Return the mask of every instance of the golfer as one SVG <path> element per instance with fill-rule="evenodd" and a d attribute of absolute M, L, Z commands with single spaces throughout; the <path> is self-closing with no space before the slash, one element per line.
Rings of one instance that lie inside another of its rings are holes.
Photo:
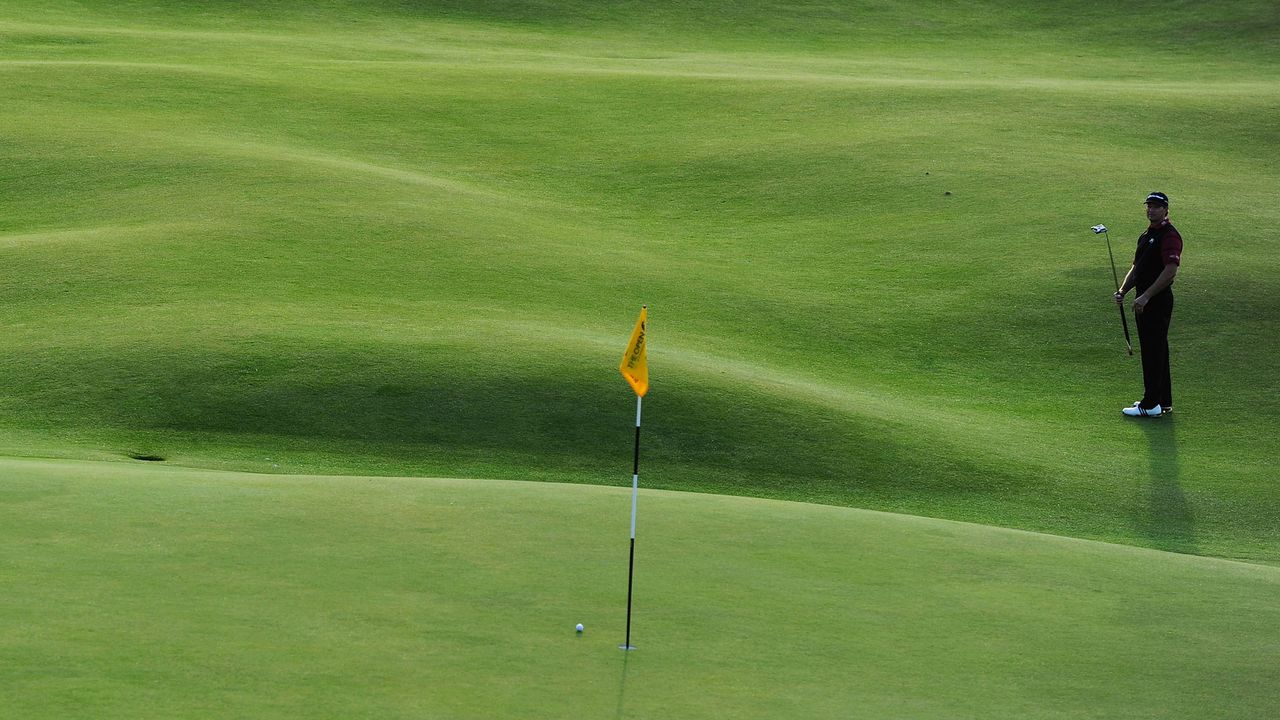
<path fill-rule="evenodd" d="M 1145 392 L 1141 400 L 1122 410 L 1125 415 L 1136 417 L 1158 417 L 1172 412 L 1172 400 L 1168 335 L 1174 303 L 1172 285 L 1179 269 L 1183 243 L 1181 236 L 1168 219 L 1169 199 L 1164 192 L 1151 192 L 1145 201 L 1149 226 L 1139 237 L 1133 263 L 1118 291 L 1114 295 L 1115 302 L 1122 305 L 1125 296 L 1132 287 L 1138 292 L 1132 304 L 1138 332 Z"/>

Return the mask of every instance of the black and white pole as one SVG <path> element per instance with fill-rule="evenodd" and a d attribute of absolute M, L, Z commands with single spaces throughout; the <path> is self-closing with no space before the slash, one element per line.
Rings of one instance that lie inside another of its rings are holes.
<path fill-rule="evenodd" d="M 637 395 L 632 492 L 630 532 L 630 541 L 627 604 L 626 631 L 624 644 L 619 648 L 628 651 L 636 649 L 631 643 L 632 591 L 633 587 L 636 533 L 638 494 L 638 472 L 640 453 L 640 441 L 642 402 L 642 396 Z"/>

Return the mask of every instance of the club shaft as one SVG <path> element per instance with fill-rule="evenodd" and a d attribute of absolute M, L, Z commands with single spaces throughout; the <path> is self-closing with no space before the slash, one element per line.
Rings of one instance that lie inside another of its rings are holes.
<path fill-rule="evenodd" d="M 1116 291 L 1119 292 L 1120 288 L 1120 284 L 1118 279 L 1118 275 L 1115 264 L 1112 249 L 1109 240 L 1109 233 L 1104 231 L 1104 236 L 1106 240 L 1111 267 L 1113 274 L 1113 279 L 1115 283 Z"/>
<path fill-rule="evenodd" d="M 1132 342 L 1123 305 L 1121 303 L 1118 307 L 1126 343 L 1127 350 L 1129 355 L 1133 354 Z M 1117 294 L 1120 292 L 1120 284 L 1114 260 L 1114 257 L 1109 239 L 1109 233 L 1104 231 L 1112 272 Z"/>

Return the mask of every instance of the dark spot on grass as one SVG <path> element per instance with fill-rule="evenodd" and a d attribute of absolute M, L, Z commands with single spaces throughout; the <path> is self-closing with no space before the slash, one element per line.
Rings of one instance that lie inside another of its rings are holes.
<path fill-rule="evenodd" d="M 96 44 L 94 40 L 81 36 L 48 34 L 2 33 L 0 37 L 0 44 L 7 42 L 17 45 L 36 46 L 70 46 Z"/>
<path fill-rule="evenodd" d="M 166 461 L 164 457 L 156 455 L 135 453 L 128 453 L 128 457 L 136 460 L 148 462 L 161 462 Z"/>

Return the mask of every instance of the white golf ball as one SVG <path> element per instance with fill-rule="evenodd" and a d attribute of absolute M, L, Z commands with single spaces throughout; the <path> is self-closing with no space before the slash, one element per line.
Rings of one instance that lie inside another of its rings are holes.
<path fill-rule="evenodd" d="M 584 626 L 581 622 L 576 625 L 576 632 L 581 633 L 584 631 Z"/>

